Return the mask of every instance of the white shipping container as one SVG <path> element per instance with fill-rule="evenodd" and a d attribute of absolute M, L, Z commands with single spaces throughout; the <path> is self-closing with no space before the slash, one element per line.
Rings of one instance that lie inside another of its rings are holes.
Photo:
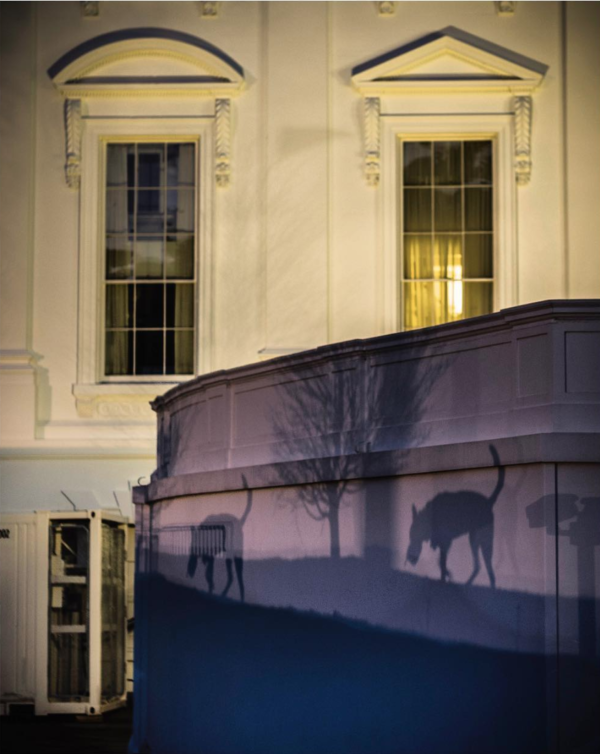
<path fill-rule="evenodd" d="M 8 714 L 15 705 L 34 705 L 36 714 L 62 713 L 97 714 L 125 703 L 127 691 L 126 669 L 127 665 L 127 520 L 119 514 L 101 510 L 0 515 L 0 714 Z"/>

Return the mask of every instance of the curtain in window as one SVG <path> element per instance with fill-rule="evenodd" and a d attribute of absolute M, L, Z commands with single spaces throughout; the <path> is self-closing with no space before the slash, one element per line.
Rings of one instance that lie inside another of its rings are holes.
<path fill-rule="evenodd" d="M 125 284 L 107 285 L 106 298 L 106 322 L 108 328 L 129 326 L 130 300 L 130 286 Z M 112 331 L 107 332 L 106 367 L 107 374 L 126 374 L 128 370 L 129 358 L 129 339 L 127 331 Z"/>
<path fill-rule="evenodd" d="M 127 145 L 110 145 L 107 152 L 107 183 L 108 187 L 106 196 L 107 204 L 107 232 L 112 233 L 128 233 L 128 177 L 127 162 L 128 156 Z"/>
<path fill-rule="evenodd" d="M 174 344 L 175 374 L 189 374 L 193 372 L 193 331 L 187 330 L 182 331 L 176 331 L 174 335 L 175 339 Z M 190 327 L 193 323 L 194 302 L 193 301 L 193 286 L 189 285 L 175 285 L 175 327 Z"/>

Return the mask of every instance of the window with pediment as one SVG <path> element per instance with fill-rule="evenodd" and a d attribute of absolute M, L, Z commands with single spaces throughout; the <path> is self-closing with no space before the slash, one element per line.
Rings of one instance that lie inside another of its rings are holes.
<path fill-rule="evenodd" d="M 547 68 L 543 64 L 450 26 L 398 48 L 352 69 L 352 85 L 364 97 L 365 177 L 368 184 L 383 191 L 382 296 L 386 331 L 417 328 L 483 314 L 517 303 L 516 186 L 527 186 L 532 174 L 531 134 L 533 94 L 542 82 Z"/>
<path fill-rule="evenodd" d="M 172 383 L 210 369 L 212 319 L 211 220 L 215 191 L 228 187 L 232 171 L 230 118 L 233 98 L 245 88 L 244 71 L 238 63 L 212 44 L 189 34 L 162 28 L 142 28 L 117 31 L 90 39 L 62 56 L 47 72 L 64 101 L 66 147 L 65 176 L 68 186 L 80 192 L 79 319 L 77 383 L 73 389 L 81 416 L 98 416 L 100 406 L 111 401 L 148 403 L 148 399 Z"/>

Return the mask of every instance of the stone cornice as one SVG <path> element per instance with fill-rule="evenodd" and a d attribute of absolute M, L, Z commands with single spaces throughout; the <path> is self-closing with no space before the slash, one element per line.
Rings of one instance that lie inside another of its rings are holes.
<path fill-rule="evenodd" d="M 81 78 L 107 65 L 126 58 L 161 54 L 167 57 L 188 61 L 200 69 L 208 70 L 231 81 L 239 81 L 244 79 L 243 69 L 238 63 L 217 47 L 193 35 L 170 29 L 149 27 L 125 29 L 100 35 L 84 42 L 63 55 L 48 70 L 48 75 L 56 86 Z"/>
<path fill-rule="evenodd" d="M 296 484 L 310 484 L 405 475 L 436 473 L 490 467 L 489 441 L 479 441 L 370 453 L 358 453 L 354 455 L 297 461 L 195 473 L 155 480 L 148 485 L 133 488 L 133 504 L 150 504 L 174 498 L 213 493 L 232 492 L 249 488 L 254 489 L 280 487 Z M 493 440 L 504 466 L 544 463 L 597 463 L 600 456 L 600 434 L 585 434 L 566 433 L 523 436 Z"/>
<path fill-rule="evenodd" d="M 453 27 L 448 27 L 409 43 L 355 67 L 352 71 L 351 80 L 355 89 L 365 96 L 388 96 L 412 94 L 469 93 L 510 92 L 516 94 L 531 93 L 540 85 L 548 68 L 539 62 Z M 431 65 L 443 60 L 449 62 L 445 72 L 432 72 Z M 456 72 L 452 70 L 454 64 Z"/>
<path fill-rule="evenodd" d="M 154 400 L 152 405 L 155 410 L 160 410 L 183 397 L 216 385 L 221 385 L 235 380 L 248 378 L 259 374 L 266 375 L 284 369 L 293 369 L 310 363 L 315 364 L 334 358 L 340 359 L 356 355 L 363 355 L 399 349 L 410 349 L 448 343 L 464 337 L 473 337 L 505 331 L 518 324 L 523 326 L 549 320 L 578 320 L 583 318 L 600 321 L 600 299 L 584 299 L 580 300 L 549 300 L 512 307 L 496 313 L 422 329 L 390 334 L 367 339 L 357 339 L 319 347 L 311 350 L 276 357 L 269 360 L 202 375 L 172 388 Z"/>
<path fill-rule="evenodd" d="M 385 98 L 412 95 L 435 97 L 449 97 L 468 94 L 480 97 L 512 94 L 515 117 L 515 175 L 518 185 L 524 185 L 529 182 L 531 171 L 531 130 L 532 94 L 541 84 L 548 68 L 544 64 L 453 27 L 448 27 L 395 49 L 357 66 L 352 70 L 351 79 L 352 85 L 364 98 L 364 130 L 365 174 L 368 185 L 377 186 L 379 182 L 379 135 L 380 119 L 386 111 Z"/>
<path fill-rule="evenodd" d="M 90 100 L 116 99 L 121 100 L 143 99 L 148 101 L 167 98 L 190 99 L 204 98 L 215 101 L 216 146 L 215 179 L 218 186 L 229 185 L 231 170 L 231 100 L 245 88 L 245 75 L 241 66 L 220 49 L 202 39 L 183 32 L 160 28 L 133 28 L 101 35 L 88 40 L 65 54 L 48 69 L 48 74 L 57 90 L 65 99 L 65 137 L 66 147 L 65 170 L 67 186 L 78 189 L 81 177 L 81 156 L 80 151 L 82 114 Z M 145 65 L 136 67 L 136 61 L 141 61 Z M 173 76 L 173 65 L 178 74 Z"/>

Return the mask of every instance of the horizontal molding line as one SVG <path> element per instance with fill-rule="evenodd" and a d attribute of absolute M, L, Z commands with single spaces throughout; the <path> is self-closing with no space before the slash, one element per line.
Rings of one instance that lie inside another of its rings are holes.
<path fill-rule="evenodd" d="M 214 114 L 205 114 L 201 115 L 131 115 L 127 116 L 119 115 L 111 115 L 103 116 L 99 115 L 95 116 L 82 116 L 82 120 L 139 120 L 160 119 L 170 120 L 183 119 L 214 119 Z"/>
<path fill-rule="evenodd" d="M 103 460 L 119 460 L 138 459 L 156 461 L 155 440 L 149 448 L 124 448 L 120 449 L 104 448 L 95 449 L 66 447 L 60 448 L 49 448 L 5 447 L 0 449 L 0 461 L 23 461 L 40 460 L 77 461 L 94 459 Z"/>
<path fill-rule="evenodd" d="M 593 433 L 548 433 L 476 441 L 446 445 L 428 446 L 331 457 L 319 457 L 192 473 L 160 479 L 147 485 L 133 488 L 133 503 L 138 504 L 155 504 L 174 498 L 255 489 L 263 489 L 300 486 L 333 482 L 443 473 L 493 467 L 488 446 L 495 445 L 503 467 L 548 463 L 571 464 L 597 464 L 600 457 L 600 435 Z"/>
<path fill-rule="evenodd" d="M 392 113 L 388 112 L 379 114 L 381 118 L 392 117 L 441 117 L 446 118 L 468 116 L 493 116 L 514 115 L 514 111 L 502 111 L 498 112 L 462 112 L 420 113 Z"/>

